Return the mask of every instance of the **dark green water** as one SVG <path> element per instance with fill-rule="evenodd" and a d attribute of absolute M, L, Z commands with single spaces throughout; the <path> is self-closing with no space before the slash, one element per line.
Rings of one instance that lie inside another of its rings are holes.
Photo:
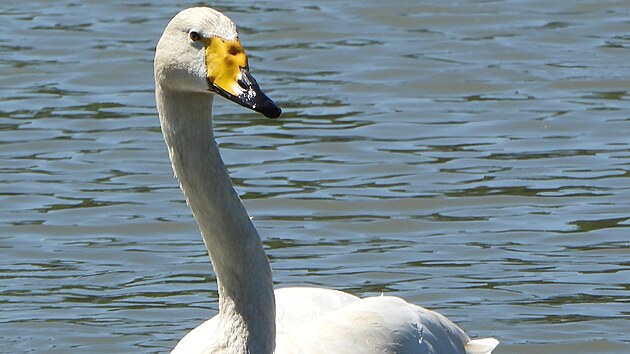
<path fill-rule="evenodd" d="M 268 249 L 277 285 L 322 285 L 362 295 L 393 294 L 442 312 L 474 336 L 495 336 L 503 342 L 496 353 L 630 353 L 630 93 L 630 4 L 626 1 L 449 1 L 436 4 L 426 1 L 297 1 L 218 1 L 211 4 L 235 19 L 257 81 L 286 111 L 281 119 L 270 121 L 220 99 L 215 105 L 216 132 L 225 160 Z M 93 353 L 167 352 L 189 330 L 216 312 L 216 286 L 200 236 L 172 175 L 154 107 L 152 70 L 153 48 L 169 18 L 193 2 L 11 1 L 0 4 L 0 215 L 0 352 Z"/>

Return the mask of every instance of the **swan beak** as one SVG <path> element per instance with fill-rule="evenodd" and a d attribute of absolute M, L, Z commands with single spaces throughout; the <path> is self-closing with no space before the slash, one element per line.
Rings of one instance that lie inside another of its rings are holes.
<path fill-rule="evenodd" d="M 268 97 L 263 92 L 254 78 L 249 71 L 247 57 L 241 44 L 238 38 L 231 40 L 227 40 L 216 37 L 202 38 L 205 48 L 205 53 L 207 69 L 207 80 L 209 87 L 209 91 L 214 92 L 240 105 L 261 113 L 269 118 L 275 118 L 280 115 L 281 109 Z"/>

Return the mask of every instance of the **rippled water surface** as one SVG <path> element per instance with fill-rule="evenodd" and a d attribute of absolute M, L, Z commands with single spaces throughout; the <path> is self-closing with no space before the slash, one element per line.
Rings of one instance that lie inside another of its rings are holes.
<path fill-rule="evenodd" d="M 314 284 L 345 290 L 358 295 L 394 294 L 442 312 L 474 336 L 495 336 L 503 342 L 496 353 L 630 353 L 630 3 L 626 1 L 297 1 L 217 1 L 212 4 L 236 20 L 254 73 L 264 90 L 286 110 L 281 119 L 268 120 L 222 99 L 215 103 L 215 132 L 234 181 L 265 241 L 278 286 Z M 216 285 L 202 241 L 171 172 L 154 108 L 152 66 L 154 45 L 170 17 L 193 2 L 61 1 L 7 1 L 0 6 L 0 159 L 0 352 L 152 353 L 168 351 L 190 329 L 217 311 Z"/>

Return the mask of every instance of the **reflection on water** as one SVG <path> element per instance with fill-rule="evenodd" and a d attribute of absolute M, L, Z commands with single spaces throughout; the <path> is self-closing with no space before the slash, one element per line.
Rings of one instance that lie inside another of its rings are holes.
<path fill-rule="evenodd" d="M 359 295 L 393 294 L 441 311 L 475 336 L 497 336 L 501 353 L 618 353 L 630 351 L 627 334 L 629 259 L 630 71 L 629 5 L 622 1 L 554 3 L 535 1 L 421 3 L 406 0 L 392 5 L 374 1 L 331 4 L 286 1 L 249 3 L 218 2 L 213 4 L 236 20 L 255 75 L 265 90 L 284 108 L 283 119 L 266 120 L 224 101 L 216 102 L 216 131 L 228 168 L 268 248 L 278 286 L 313 284 L 346 290 Z M 217 304 L 214 280 L 200 237 L 173 178 L 158 127 L 152 89 L 152 48 L 169 18 L 187 4 L 162 3 L 41 1 L 6 5 L 1 14 L 5 29 L 0 36 L 0 303 L 0 331 L 6 352 L 165 352 L 188 330 L 215 312 Z"/>

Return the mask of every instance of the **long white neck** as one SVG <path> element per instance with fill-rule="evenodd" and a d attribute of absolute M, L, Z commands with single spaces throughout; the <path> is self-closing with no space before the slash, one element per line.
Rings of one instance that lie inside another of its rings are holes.
<path fill-rule="evenodd" d="M 164 89 L 158 85 L 156 95 L 162 131 L 166 142 L 174 171 L 180 182 L 181 188 L 199 226 L 216 274 L 219 294 L 219 328 L 213 335 L 213 343 L 207 352 L 218 353 L 272 353 L 275 345 L 275 303 L 270 265 L 266 257 L 261 240 L 230 180 L 213 136 L 211 116 L 212 95 L 177 91 Z"/>

